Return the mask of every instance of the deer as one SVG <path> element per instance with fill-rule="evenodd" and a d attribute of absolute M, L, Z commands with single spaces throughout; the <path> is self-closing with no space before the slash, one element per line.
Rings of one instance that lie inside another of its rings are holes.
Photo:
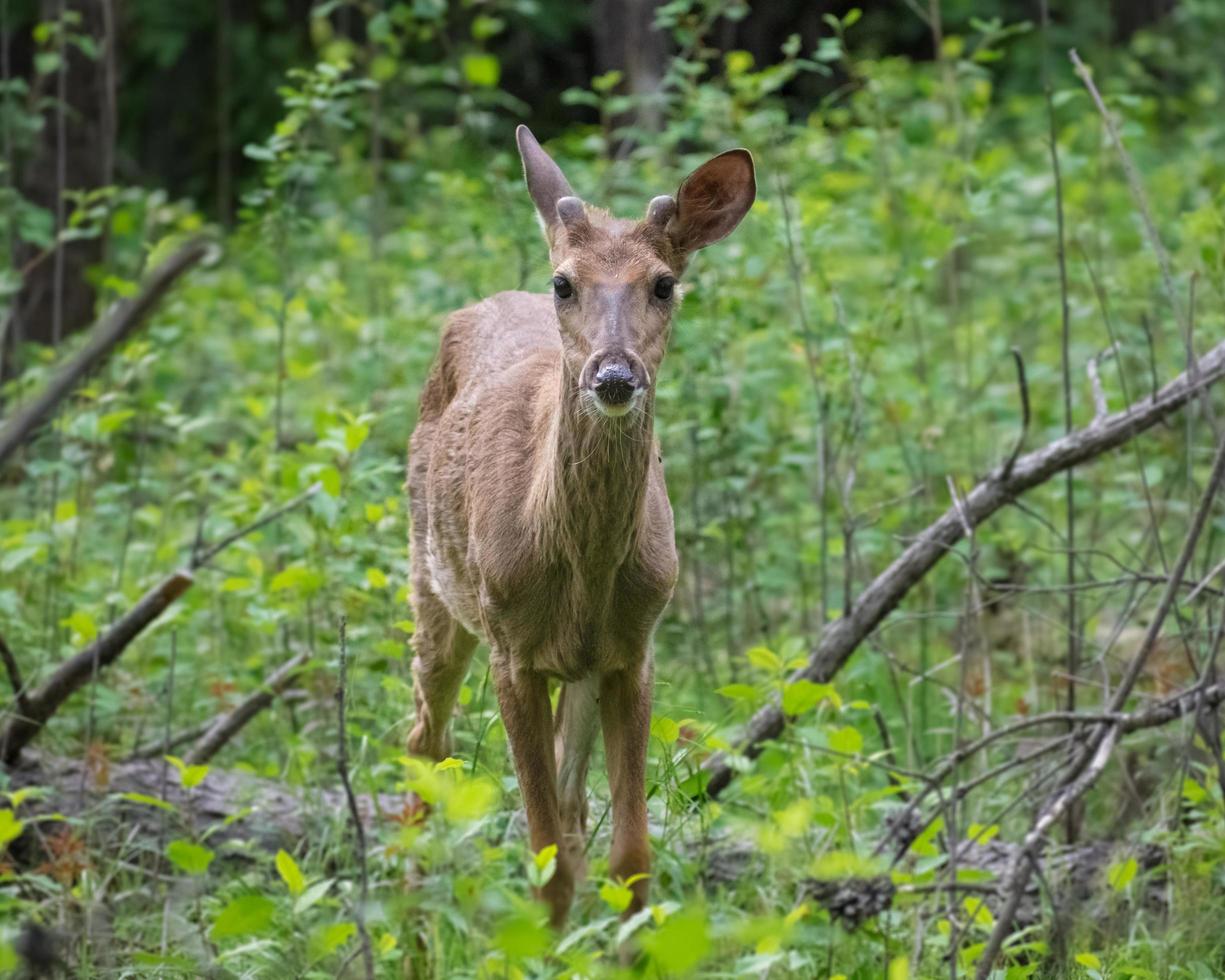
<path fill-rule="evenodd" d="M 556 845 L 555 872 L 539 891 L 554 928 L 563 925 L 584 870 L 588 767 L 598 730 L 602 732 L 611 800 L 610 876 L 630 885 L 629 916 L 647 904 L 651 860 L 645 795 L 654 670 L 653 635 L 679 575 L 673 521 L 654 424 L 655 388 L 690 256 L 732 233 L 756 199 L 753 158 L 746 149 L 731 149 L 708 160 L 684 180 L 675 196 L 654 196 L 641 220 L 620 219 L 581 200 L 526 126 L 518 127 L 516 139 L 528 190 L 546 239 L 553 277 L 548 293 L 501 292 L 448 316 L 422 393 L 407 460 L 415 716 L 407 742 L 410 755 L 441 761 L 450 751 L 449 722 L 478 641 L 489 647 L 490 673 L 523 801 L 532 851 Z M 550 683 L 561 685 L 554 717 Z"/>

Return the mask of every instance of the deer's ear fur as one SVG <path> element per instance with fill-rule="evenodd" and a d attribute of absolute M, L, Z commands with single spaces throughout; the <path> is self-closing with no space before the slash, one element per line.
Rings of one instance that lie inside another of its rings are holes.
<path fill-rule="evenodd" d="M 676 196 L 677 208 L 667 227 L 668 234 L 679 249 L 687 253 L 703 248 L 724 238 L 736 228 L 755 200 L 756 189 L 753 159 L 748 150 L 737 148 L 717 155 L 689 175 L 682 184 Z"/>
<path fill-rule="evenodd" d="M 516 140 L 523 165 L 526 184 L 546 234 L 551 240 L 555 226 L 562 220 L 558 212 L 558 202 L 567 198 L 574 199 L 573 191 L 561 170 L 542 148 L 530 130 L 521 124 L 516 130 Z"/>

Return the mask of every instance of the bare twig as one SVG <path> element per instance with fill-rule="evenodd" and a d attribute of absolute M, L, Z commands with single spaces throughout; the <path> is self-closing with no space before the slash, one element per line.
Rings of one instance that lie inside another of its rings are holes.
<path fill-rule="evenodd" d="M 127 761 L 159 758 L 185 744 L 197 740 L 214 726 L 222 716 L 218 715 L 173 733 L 165 732 L 160 736 L 137 746 L 126 757 Z"/>
<path fill-rule="evenodd" d="M 1184 371 L 1155 394 L 1017 459 L 1007 478 L 997 469 L 964 496 L 961 508 L 952 507 L 917 536 L 904 552 L 861 592 L 850 613 L 828 624 L 804 668 L 792 675 L 791 680 L 805 679 L 827 684 L 863 642 L 908 593 L 963 536 L 962 516 L 974 527 L 1021 494 L 1073 466 L 1081 465 L 1127 442 L 1185 405 L 1203 390 L 1225 376 L 1225 343 L 1221 343 L 1199 359 L 1194 376 Z M 751 718 L 736 751 L 755 759 L 765 742 L 779 735 L 787 722 L 778 703 L 771 703 Z M 708 760 L 706 794 L 717 797 L 733 779 L 736 772 L 722 753 Z"/>
<path fill-rule="evenodd" d="M 321 482 L 316 482 L 286 503 L 261 516 L 249 524 L 236 530 L 216 543 L 202 550 L 199 541 L 193 548 L 193 556 L 189 565 L 193 570 L 205 565 L 230 545 L 269 524 L 300 505 L 315 495 L 322 487 Z"/>
<path fill-rule="evenodd" d="M 1049 55 L 1049 36 L 1050 20 L 1048 0 L 1040 0 L 1041 38 L 1041 67 L 1043 91 L 1047 112 L 1049 151 L 1054 187 L 1054 201 L 1056 216 L 1056 255 L 1059 273 L 1061 334 L 1060 347 L 1062 403 L 1065 436 L 1073 431 L 1073 414 L 1071 368 L 1071 323 L 1067 266 L 1065 216 L 1061 164 L 1058 143 L 1058 130 Z M 1065 706 L 1070 712 L 1076 709 L 1077 690 L 1072 679 L 1078 674 L 1081 648 L 1081 636 L 1076 591 L 1076 532 L 1075 479 L 1073 469 L 1068 467 L 1064 475 L 1064 512 L 1066 556 L 1065 563 L 1065 580 L 1070 589 L 1067 595 L 1066 614 L 1067 645 L 1065 663 L 1068 679 L 1065 695 Z M 1077 814 L 1069 814 L 1067 830 L 1068 841 L 1073 841 L 1079 832 Z"/>
<path fill-rule="evenodd" d="M 153 272 L 141 293 L 132 299 L 119 304 L 110 317 L 96 327 L 85 346 L 63 366 L 38 396 L 0 430 L 0 466 L 31 437 L 37 428 L 71 392 L 84 375 L 103 361 L 111 351 L 141 325 L 173 283 L 207 254 L 208 246 L 204 241 L 194 241 L 180 249 Z"/>
<path fill-rule="evenodd" d="M 1103 351 L 1091 357 L 1087 362 L 1086 369 L 1090 382 L 1095 406 L 1094 423 L 1108 415 L 1108 405 L 1098 368 L 1099 359 L 1108 358 L 1116 353 L 1117 349 L 1116 344 L 1112 344 Z"/>
<path fill-rule="evenodd" d="M 18 712 L 23 714 L 28 711 L 28 701 L 20 668 L 10 648 L 2 635 L 0 635 L 0 656 L 8 676 L 14 695 L 14 699 Z"/>
<path fill-rule="evenodd" d="M 338 753 L 337 766 L 347 801 L 357 842 L 360 877 L 360 888 L 359 899 L 354 908 L 354 917 L 359 935 L 366 977 L 371 980 L 375 977 L 372 945 L 365 921 L 365 909 L 368 898 L 367 846 L 364 826 L 349 776 L 346 726 L 345 717 L 347 674 L 347 656 L 346 619 L 342 615 L 339 625 L 340 656 L 339 661 L 339 678 L 336 694 L 338 722 Z"/>
<path fill-rule="evenodd" d="M 193 747 L 184 760 L 192 765 L 207 762 L 280 694 L 292 679 L 295 674 L 311 657 L 308 649 L 296 655 L 271 674 L 258 690 L 246 698 L 230 712 L 214 720 L 204 735 Z"/>
<path fill-rule="evenodd" d="M 1031 412 L 1029 392 L 1024 361 L 1019 347 L 1013 346 L 1011 350 L 1017 372 L 1017 379 L 1022 411 L 1022 419 L 1021 430 L 1013 449 L 1002 470 L 1003 477 L 1007 478 L 1011 473 L 1017 459 L 1026 441 L 1031 422 Z"/>
<path fill-rule="evenodd" d="M 1075 49 L 1071 49 L 1068 54 L 1077 75 L 1085 86 L 1101 116 L 1110 140 L 1118 154 L 1131 195 L 1142 220 L 1149 243 L 1157 259 L 1165 292 L 1171 308 L 1188 344 L 1190 339 L 1177 298 L 1168 254 L 1159 236 L 1148 199 L 1135 164 L 1124 145 L 1116 123 L 1095 84 L 1090 70 L 1080 58 Z M 1188 358 L 1192 356 L 1188 348 Z"/>
<path fill-rule="evenodd" d="M 1209 582 L 1225 571 L 1225 559 L 1213 568 L 1210 572 L 1203 576 L 1201 580 L 1192 590 L 1186 601 L 1188 604 L 1195 600 L 1201 592 L 1207 591 L 1212 592 L 1213 590 L 1209 589 Z"/>

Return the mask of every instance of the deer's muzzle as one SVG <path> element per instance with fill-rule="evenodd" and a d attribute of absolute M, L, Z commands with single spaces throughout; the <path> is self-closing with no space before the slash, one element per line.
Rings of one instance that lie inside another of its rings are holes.
<path fill-rule="evenodd" d="M 596 403 L 606 414 L 619 415 L 629 410 L 635 398 L 645 391 L 649 379 L 645 367 L 637 356 L 627 351 L 600 351 L 589 359 L 583 371 L 583 386 L 594 394 Z"/>

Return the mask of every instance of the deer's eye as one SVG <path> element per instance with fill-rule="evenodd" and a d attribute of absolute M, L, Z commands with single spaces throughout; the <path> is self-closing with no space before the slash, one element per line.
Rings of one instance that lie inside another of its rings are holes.
<path fill-rule="evenodd" d="M 658 299 L 667 300 L 672 298 L 676 282 L 673 277 L 664 275 L 656 281 L 654 288 L 654 294 Z"/>
<path fill-rule="evenodd" d="M 555 296 L 560 299 L 569 299 L 573 294 L 573 287 L 569 280 L 564 276 L 560 275 L 554 275 L 552 282 Z"/>

